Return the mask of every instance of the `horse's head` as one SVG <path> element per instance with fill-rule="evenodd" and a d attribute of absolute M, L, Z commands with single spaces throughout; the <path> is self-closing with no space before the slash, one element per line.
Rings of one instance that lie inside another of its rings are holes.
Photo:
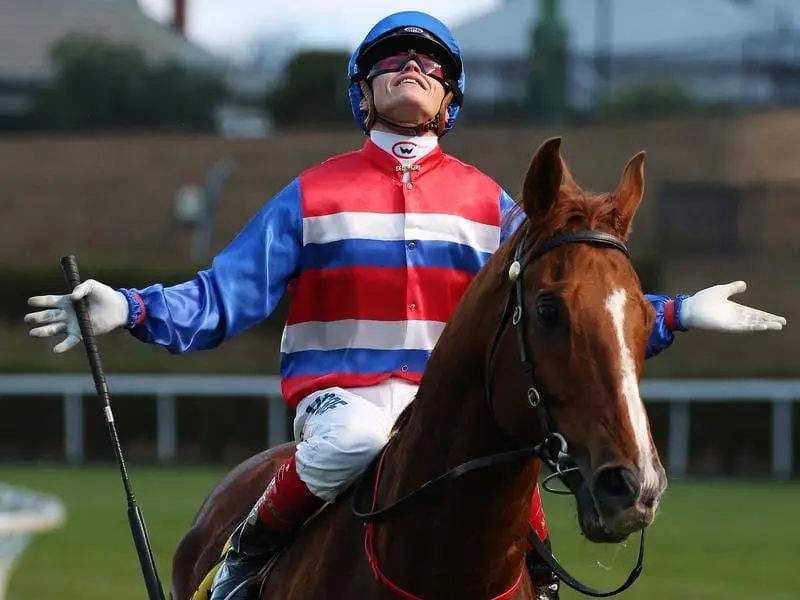
<path fill-rule="evenodd" d="M 534 154 L 525 178 L 520 205 L 528 219 L 499 254 L 505 265 L 504 280 L 512 280 L 511 327 L 499 342 L 493 368 L 493 409 L 503 430 L 519 439 L 541 440 L 544 435 L 561 434 L 569 446 L 565 464 L 575 467 L 561 477 L 576 495 L 580 524 L 585 537 L 596 542 L 616 542 L 652 523 L 661 496 L 666 487 L 666 477 L 650 432 L 648 418 L 639 390 L 647 338 L 654 324 L 654 310 L 646 299 L 624 244 L 644 193 L 644 153 L 636 154 L 625 167 L 615 193 L 588 194 L 575 183 L 560 155 L 560 137 L 546 141 Z M 531 362 L 532 370 L 525 380 L 509 371 L 521 362 Z M 518 402 L 520 380 L 528 384 L 528 403 Z"/>

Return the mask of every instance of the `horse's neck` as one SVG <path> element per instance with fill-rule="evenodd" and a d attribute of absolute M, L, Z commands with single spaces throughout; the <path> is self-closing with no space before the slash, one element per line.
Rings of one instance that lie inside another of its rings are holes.
<path fill-rule="evenodd" d="M 417 502 L 413 500 L 396 517 L 375 527 L 379 559 L 390 577 L 423 597 L 473 597 L 477 590 L 486 590 L 487 598 L 508 588 L 519 574 L 524 556 L 531 496 L 539 464 L 522 463 L 475 471 L 440 486 L 428 499 Z M 484 395 L 483 378 L 470 369 L 482 369 L 478 356 L 487 354 L 481 351 L 476 354 L 476 364 L 470 365 L 467 357 L 454 357 L 434 352 L 410 415 L 390 445 L 381 481 L 380 506 L 385 506 L 446 471 L 469 460 L 510 449 L 495 423 Z M 471 334 L 466 326 L 460 331 L 450 324 L 448 347 L 456 347 L 454 338 L 466 336 L 459 348 L 470 348 L 466 343 Z M 463 596 L 455 595 L 454 585 L 458 585 Z M 450 578 L 448 571 L 459 575 Z"/>

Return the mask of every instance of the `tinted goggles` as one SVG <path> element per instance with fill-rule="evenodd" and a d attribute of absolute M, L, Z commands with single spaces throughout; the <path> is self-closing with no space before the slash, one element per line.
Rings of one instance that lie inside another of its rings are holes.
<path fill-rule="evenodd" d="M 423 74 L 435 78 L 444 83 L 446 77 L 442 65 L 429 55 L 419 53 L 412 51 L 399 52 L 378 60 L 372 67 L 367 75 L 368 79 L 375 77 L 382 74 L 402 71 L 411 59 L 416 62 Z"/>

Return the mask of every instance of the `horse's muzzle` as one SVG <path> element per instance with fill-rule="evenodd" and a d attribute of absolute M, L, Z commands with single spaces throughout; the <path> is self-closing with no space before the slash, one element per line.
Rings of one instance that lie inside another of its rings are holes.
<path fill-rule="evenodd" d="M 630 535 L 647 527 L 653 522 L 660 497 L 665 485 L 664 479 L 655 488 L 648 486 L 643 488 L 636 474 L 629 469 L 619 466 L 609 466 L 598 469 L 589 479 L 574 472 L 571 482 L 566 482 L 575 495 L 580 528 L 584 536 L 593 543 L 618 543 L 626 540 Z"/>

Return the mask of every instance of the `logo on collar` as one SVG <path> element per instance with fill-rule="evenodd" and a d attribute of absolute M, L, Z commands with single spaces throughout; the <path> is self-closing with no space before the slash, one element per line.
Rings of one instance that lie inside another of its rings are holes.
<path fill-rule="evenodd" d="M 392 154 L 397 157 L 403 159 L 412 159 L 416 157 L 417 146 L 414 142 L 408 141 L 400 141 L 392 145 Z"/>

